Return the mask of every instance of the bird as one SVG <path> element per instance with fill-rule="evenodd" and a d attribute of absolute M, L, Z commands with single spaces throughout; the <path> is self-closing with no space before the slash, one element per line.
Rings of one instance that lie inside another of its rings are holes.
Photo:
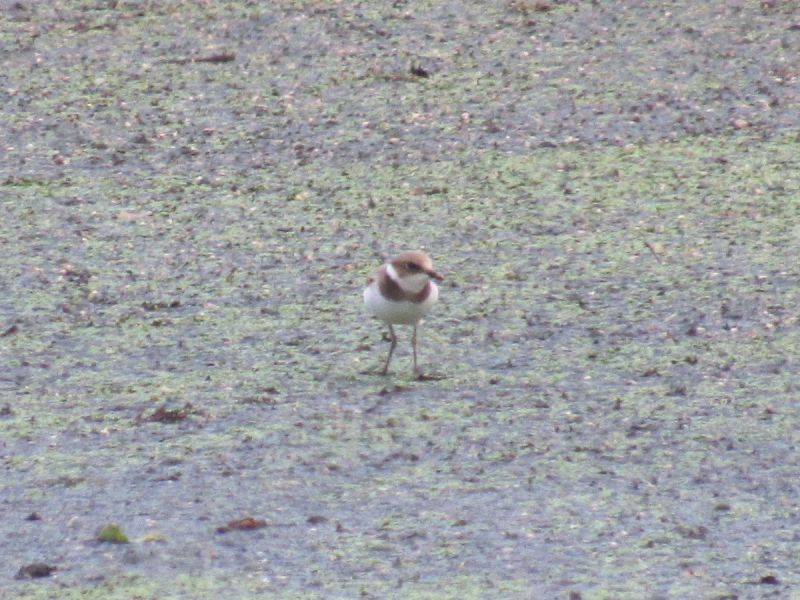
<path fill-rule="evenodd" d="M 439 295 L 438 287 L 433 280 L 443 281 L 444 277 L 434 269 L 432 259 L 422 250 L 415 250 L 400 253 L 384 264 L 368 278 L 363 294 L 365 306 L 370 313 L 387 324 L 391 343 L 381 374 L 386 376 L 397 342 L 393 325 L 413 325 L 412 347 L 413 351 L 413 373 L 419 376 L 417 357 L 417 334 L 419 322 L 431 309 L 438 299 Z"/>

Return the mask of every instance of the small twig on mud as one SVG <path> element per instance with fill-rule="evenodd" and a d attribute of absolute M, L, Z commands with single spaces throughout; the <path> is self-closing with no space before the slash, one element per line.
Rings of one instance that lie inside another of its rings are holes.
<path fill-rule="evenodd" d="M 662 259 L 654 245 L 650 242 L 646 241 L 644 242 L 646 246 L 651 252 L 657 261 L 657 262 L 662 263 Z"/>
<path fill-rule="evenodd" d="M 235 61 L 236 53 L 231 51 L 226 51 L 201 57 L 190 57 L 170 59 L 163 61 L 163 64 L 177 64 L 182 65 L 192 63 L 199 63 L 203 62 L 208 63 L 222 63 Z"/>

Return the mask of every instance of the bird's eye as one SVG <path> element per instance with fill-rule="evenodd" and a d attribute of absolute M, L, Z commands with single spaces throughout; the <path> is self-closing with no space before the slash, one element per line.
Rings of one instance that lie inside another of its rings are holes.
<path fill-rule="evenodd" d="M 420 270 L 419 269 L 419 265 L 415 264 L 417 263 L 410 262 L 408 263 L 407 264 L 407 268 L 412 271 Z"/>

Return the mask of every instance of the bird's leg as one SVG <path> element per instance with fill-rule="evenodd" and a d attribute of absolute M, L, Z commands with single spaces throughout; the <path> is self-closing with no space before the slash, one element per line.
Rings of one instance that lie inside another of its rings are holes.
<path fill-rule="evenodd" d="M 415 323 L 412 338 L 413 360 L 413 372 L 415 376 L 420 374 L 418 370 L 417 363 L 417 332 L 418 324 Z"/>
<path fill-rule="evenodd" d="M 397 343 L 397 338 L 391 324 L 387 324 L 389 329 L 390 339 L 390 347 L 388 355 L 385 364 L 381 373 L 385 376 L 388 372 L 388 370 L 391 359 Z"/>

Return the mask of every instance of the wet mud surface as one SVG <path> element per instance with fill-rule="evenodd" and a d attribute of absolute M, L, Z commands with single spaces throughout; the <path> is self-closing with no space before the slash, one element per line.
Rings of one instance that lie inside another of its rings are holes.
<path fill-rule="evenodd" d="M 792 598 L 800 594 L 797 555 L 800 480 L 798 379 L 800 282 L 799 8 L 783 2 L 509 2 L 494 3 L 426 2 L 2 2 L 0 278 L 0 542 L 5 559 L 0 598 L 264 598 Z M 363 281 L 388 253 L 424 246 L 445 276 L 439 304 L 421 328 L 420 361 L 433 377 L 420 382 L 411 376 L 410 331 L 403 330 L 389 377 L 375 375 L 389 346 L 360 306 Z"/>

